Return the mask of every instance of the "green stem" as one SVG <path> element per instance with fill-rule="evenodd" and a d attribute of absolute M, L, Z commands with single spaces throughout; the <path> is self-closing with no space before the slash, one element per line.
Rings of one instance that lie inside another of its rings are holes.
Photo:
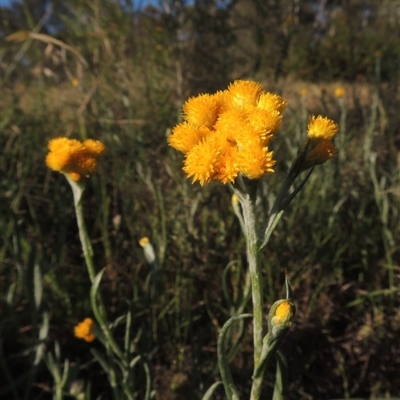
<path fill-rule="evenodd" d="M 127 359 L 126 358 L 116 342 L 108 326 L 106 318 L 105 308 L 99 290 L 98 290 L 101 279 L 104 272 L 104 268 L 95 278 L 92 285 L 90 292 L 90 297 L 92 309 L 95 317 L 103 333 L 106 340 L 105 342 L 105 346 L 111 348 L 114 353 L 118 356 L 125 367 L 128 365 Z"/>
<path fill-rule="evenodd" d="M 237 314 L 241 314 L 243 313 L 246 306 L 250 297 L 251 287 L 251 282 L 250 275 L 248 271 L 246 271 L 245 283 L 243 291 L 243 296 L 242 301 L 237 310 Z"/>
<path fill-rule="evenodd" d="M 84 216 L 82 204 L 82 195 L 84 191 L 84 187 L 78 183 L 74 182 L 66 175 L 71 187 L 73 192 L 74 204 L 77 221 L 80 240 L 86 264 L 91 282 L 93 283 L 96 275 L 93 259 L 93 251 L 89 237 L 84 220 Z"/>
<path fill-rule="evenodd" d="M 98 322 L 106 338 L 108 343 L 114 352 L 121 360 L 125 365 L 127 362 L 124 355 L 115 341 L 107 325 L 105 307 L 100 293 L 98 290 L 99 281 L 94 285 L 96 278 L 96 273 L 93 258 L 93 251 L 88 233 L 85 224 L 82 203 L 82 195 L 84 191 L 84 186 L 78 183 L 73 181 L 66 175 L 68 182 L 69 182 L 73 192 L 75 210 L 81 244 L 86 264 L 91 282 L 96 288 L 92 297 L 92 308 Z"/>
<path fill-rule="evenodd" d="M 261 273 L 261 269 L 259 263 L 258 240 L 256 227 L 255 208 L 255 195 L 251 195 L 247 193 L 242 193 L 240 197 L 243 211 L 243 215 L 246 233 L 246 245 L 248 265 L 250 276 L 252 292 L 253 312 L 254 317 L 253 322 L 254 356 L 254 363 L 256 367 L 259 363 L 262 349 L 263 333 L 263 289 Z"/>

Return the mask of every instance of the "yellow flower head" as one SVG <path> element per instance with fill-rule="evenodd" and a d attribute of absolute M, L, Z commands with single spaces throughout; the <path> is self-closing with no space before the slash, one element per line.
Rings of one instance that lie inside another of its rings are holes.
<path fill-rule="evenodd" d="M 276 163 L 272 158 L 272 153 L 268 148 L 269 140 L 274 137 L 282 119 L 281 113 L 287 103 L 280 96 L 270 93 L 264 93 L 261 86 L 258 82 L 238 80 L 229 85 L 228 89 L 211 95 L 205 94 L 191 98 L 184 104 L 183 109 L 185 121 L 174 127 L 168 141 L 171 146 L 185 154 L 185 160 L 183 169 L 189 177 L 203 185 L 215 178 L 225 184 L 234 181 L 239 174 L 246 176 L 251 179 L 258 179 L 268 172 L 273 172 L 272 166 Z"/>
<path fill-rule="evenodd" d="M 139 241 L 140 246 L 144 248 L 144 247 L 150 243 L 150 241 L 148 237 L 142 237 Z"/>
<path fill-rule="evenodd" d="M 139 241 L 140 246 L 143 248 L 145 258 L 148 263 L 151 264 L 155 263 L 156 258 L 154 248 L 150 241 L 151 240 L 147 237 L 142 237 Z"/>
<path fill-rule="evenodd" d="M 217 100 L 215 97 L 208 94 L 203 94 L 196 97 L 189 98 L 183 106 L 184 117 L 187 122 L 196 127 L 205 126 L 211 128 L 214 124 L 216 120 L 217 116 Z"/>
<path fill-rule="evenodd" d="M 184 123 L 179 124 L 173 128 L 173 134 L 168 137 L 169 144 L 177 150 L 186 153 L 189 151 L 202 140 L 211 134 L 210 129 L 205 126 L 194 126 L 187 122 L 182 122 Z"/>
<path fill-rule="evenodd" d="M 278 109 L 271 109 L 269 110 L 258 108 L 259 106 L 249 109 L 249 114 L 248 118 L 250 126 L 254 129 L 259 133 L 259 138 L 264 142 L 265 146 L 273 136 L 276 131 L 280 126 L 282 119 L 282 115 Z"/>
<path fill-rule="evenodd" d="M 240 107 L 248 105 L 256 105 L 262 92 L 262 85 L 256 82 L 252 81 L 237 80 L 229 85 L 228 90 L 229 96 L 229 100 L 232 106 Z"/>
<path fill-rule="evenodd" d="M 215 164 L 215 174 L 214 178 L 220 180 L 224 184 L 234 181 L 238 174 L 239 170 L 237 160 L 238 148 L 234 145 L 226 144 L 220 153 L 218 159 Z"/>
<path fill-rule="evenodd" d="M 245 129 L 248 124 L 248 115 L 243 108 L 229 108 L 224 112 L 220 115 L 214 127 L 219 136 L 223 136 L 225 140 L 231 143 L 236 143 L 236 140 L 238 133 Z"/>
<path fill-rule="evenodd" d="M 235 194 L 233 194 L 231 198 L 232 205 L 235 207 L 239 204 L 239 197 Z"/>
<path fill-rule="evenodd" d="M 74 334 L 77 338 L 85 340 L 87 342 L 92 342 L 96 337 L 92 332 L 95 325 L 95 323 L 91 318 L 87 318 L 75 326 L 74 330 Z"/>
<path fill-rule="evenodd" d="M 212 96 L 215 98 L 217 106 L 217 111 L 218 115 L 222 113 L 230 108 L 229 99 L 230 101 L 230 96 L 228 90 L 223 90 L 225 91 L 218 91 Z"/>
<path fill-rule="evenodd" d="M 335 90 L 334 94 L 336 98 L 339 98 L 344 97 L 345 93 L 345 89 L 342 87 L 337 87 Z"/>
<path fill-rule="evenodd" d="M 284 322 L 288 321 L 294 316 L 295 310 L 293 304 L 288 300 L 283 300 L 277 307 L 275 311 L 275 313 L 271 320 L 272 325 L 276 327 L 277 327 L 281 326 Z"/>
<path fill-rule="evenodd" d="M 274 171 L 272 167 L 274 166 L 275 162 L 272 158 L 273 153 L 268 151 L 268 147 L 254 146 L 250 146 L 245 148 L 238 153 L 238 167 L 241 173 L 251 179 L 258 179 L 262 177 L 265 173 Z"/>
<path fill-rule="evenodd" d="M 270 111 L 277 111 L 280 113 L 283 111 L 287 104 L 287 102 L 283 100 L 280 96 L 272 93 L 262 93 L 257 104 L 257 107 L 263 110 Z"/>
<path fill-rule="evenodd" d="M 193 182 L 198 181 L 203 185 L 209 182 L 214 178 L 215 172 L 215 165 L 221 150 L 221 148 L 215 140 L 205 140 L 200 143 L 191 149 L 185 160 L 183 169 L 189 177 L 193 177 Z"/>
<path fill-rule="evenodd" d="M 50 169 L 67 174 L 73 181 L 79 181 L 83 176 L 87 177 L 94 173 L 97 167 L 97 159 L 105 150 L 105 146 L 99 141 L 90 139 L 83 142 L 73 139 L 63 138 L 61 137 L 50 140 L 48 144 L 48 148 L 50 151 L 46 157 L 46 164 Z"/>
<path fill-rule="evenodd" d="M 331 140 L 336 134 L 338 130 L 338 126 L 335 122 L 331 120 L 326 117 L 318 116 L 312 116 L 309 121 L 308 128 L 308 132 L 307 137 L 313 140 Z"/>
<path fill-rule="evenodd" d="M 306 154 L 300 170 L 303 171 L 316 165 L 321 164 L 332 158 L 336 155 L 336 149 L 332 141 L 338 130 L 338 125 L 333 121 L 325 117 L 319 116 L 310 118 L 308 128 L 308 132 L 307 136 L 309 141 L 304 143 L 303 146 L 307 146 Z"/>

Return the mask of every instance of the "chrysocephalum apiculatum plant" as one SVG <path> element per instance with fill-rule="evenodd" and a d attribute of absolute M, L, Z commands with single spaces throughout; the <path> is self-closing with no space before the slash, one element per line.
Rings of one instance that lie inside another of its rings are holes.
<path fill-rule="evenodd" d="M 275 160 L 269 146 L 276 135 L 282 120 L 282 113 L 287 103 L 278 95 L 263 91 L 261 84 L 253 81 L 238 80 L 229 85 L 228 89 L 214 94 L 202 94 L 196 97 L 189 98 L 183 106 L 183 122 L 174 127 L 168 139 L 169 144 L 185 155 L 183 170 L 192 181 L 204 185 L 215 179 L 231 186 L 241 205 L 242 213 L 239 217 L 245 234 L 248 269 L 251 285 L 247 285 L 249 293 L 244 296 L 248 298 L 251 292 L 253 315 L 243 314 L 234 316 L 225 323 L 220 333 L 218 343 L 218 359 L 220 372 L 226 395 L 229 400 L 236 400 L 241 398 L 229 371 L 227 342 L 225 335 L 234 322 L 253 316 L 254 368 L 250 399 L 257 400 L 261 398 L 263 377 L 269 363 L 276 353 L 279 345 L 292 323 L 295 312 L 295 308 L 291 300 L 291 291 L 289 282 L 286 276 L 286 299 L 279 300 L 273 304 L 268 315 L 268 334 L 264 330 L 263 291 L 261 268 L 259 258 L 260 251 L 265 247 L 285 208 L 301 189 L 309 178 L 315 165 L 321 164 L 334 157 L 337 151 L 332 141 L 338 130 L 338 125 L 326 117 L 314 116 L 309 119 L 307 136 L 281 185 L 262 231 L 257 225 L 256 212 L 257 181 L 273 171 Z M 208 399 L 217 385 L 213 385 L 204 397 Z M 297 178 L 301 181 L 292 192 L 291 187 Z M 300 180 L 300 174 L 307 170 L 305 176 Z M 279 385 L 278 373 L 275 393 Z M 281 386 L 280 393 L 286 389 Z M 278 356 L 278 370 L 280 365 Z"/>
<path fill-rule="evenodd" d="M 92 346 L 91 351 L 95 358 L 100 364 L 107 375 L 115 400 L 122 399 L 133 399 L 138 397 L 135 386 L 135 367 L 142 364 L 146 377 L 146 384 L 145 399 L 149 400 L 151 396 L 151 384 L 150 371 L 147 361 L 142 356 L 137 354 L 135 342 L 137 338 L 133 337 L 131 333 L 132 327 L 132 314 L 130 309 L 125 316 L 119 317 L 113 324 L 107 321 L 106 309 L 99 288 L 100 283 L 104 270 L 97 272 L 94 263 L 92 246 L 86 228 L 82 203 L 82 196 L 84 192 L 86 181 L 97 170 L 97 159 L 105 152 L 105 145 L 100 141 L 89 139 L 82 142 L 78 140 L 66 138 L 57 138 L 50 140 L 48 146 L 49 152 L 46 157 L 46 164 L 50 169 L 64 174 L 72 189 L 79 234 L 86 265 L 92 285 L 90 293 L 91 307 L 96 320 L 87 317 L 73 329 L 76 337 L 90 343 L 97 339 L 105 346 L 107 358 Z M 125 329 L 124 342 L 122 347 L 118 344 L 113 335 L 113 329 L 122 322 L 126 322 Z"/>

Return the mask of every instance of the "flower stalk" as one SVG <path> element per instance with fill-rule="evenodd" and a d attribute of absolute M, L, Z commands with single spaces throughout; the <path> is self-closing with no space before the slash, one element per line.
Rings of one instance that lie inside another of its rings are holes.
<path fill-rule="evenodd" d="M 96 274 L 93 258 L 93 251 L 85 223 L 82 202 L 82 197 L 85 187 L 81 182 L 76 182 L 71 179 L 68 175 L 65 175 L 72 189 L 73 195 L 74 205 L 78 228 L 79 236 L 87 268 L 92 285 L 93 284 Z"/>
<path fill-rule="evenodd" d="M 251 283 L 251 292 L 253 308 L 253 327 L 254 349 L 254 364 L 258 365 L 262 349 L 263 331 L 263 288 L 261 276 L 261 270 L 259 260 L 259 254 L 258 247 L 259 243 L 257 235 L 256 219 L 255 214 L 255 193 L 237 192 L 242 206 L 245 231 L 247 260 Z"/>
<path fill-rule="evenodd" d="M 245 314 L 237 315 L 243 312 L 251 293 L 253 313 L 254 372 L 250 400 L 257 400 L 261 399 L 262 385 L 265 371 L 276 353 L 280 343 L 291 325 L 295 310 L 290 298 L 292 293 L 286 277 L 287 298 L 274 303 L 268 315 L 268 333 L 264 335 L 263 284 L 259 253 L 267 244 L 285 209 L 309 179 L 315 165 L 321 164 L 334 157 L 337 152 L 332 139 L 337 134 L 338 126 L 328 118 L 319 116 L 309 118 L 307 138 L 299 149 L 298 154 L 284 180 L 268 216 L 267 222 L 261 238 L 258 233 L 256 213 L 257 184 L 259 179 L 272 171 L 275 164 L 270 144 L 280 126 L 286 102 L 278 95 L 264 92 L 260 84 L 250 81 L 235 81 L 225 90 L 212 95 L 204 94 L 189 99 L 183 106 L 183 122 L 174 127 L 168 141 L 171 146 L 185 155 L 183 169 L 189 178 L 203 185 L 215 179 L 232 185 L 234 193 L 239 199 L 242 211 L 242 216 L 235 197 L 232 203 L 246 240 L 246 251 L 248 266 L 243 300 L 233 315 L 221 330 L 218 342 L 218 355 L 220 372 L 228 400 L 239 400 L 239 394 L 233 382 L 228 365 L 230 352 L 226 350 L 226 333 L 234 321 L 243 319 Z M 309 170 L 297 186 L 291 191 L 292 186 L 301 173 Z"/>

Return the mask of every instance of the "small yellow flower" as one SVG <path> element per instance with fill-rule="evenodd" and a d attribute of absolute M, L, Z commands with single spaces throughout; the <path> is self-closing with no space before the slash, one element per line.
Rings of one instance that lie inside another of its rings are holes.
<path fill-rule="evenodd" d="M 272 325 L 275 327 L 279 327 L 285 322 L 289 321 L 293 318 L 295 311 L 295 309 L 292 303 L 288 300 L 283 300 L 277 307 L 275 311 L 275 313 L 271 320 Z"/>
<path fill-rule="evenodd" d="M 177 150 L 186 153 L 189 151 L 202 140 L 211 134 L 210 129 L 205 126 L 198 127 L 191 124 L 187 122 L 184 122 L 174 127 L 172 133 L 168 138 L 168 143 Z"/>
<path fill-rule="evenodd" d="M 46 165 L 51 169 L 66 174 L 74 181 L 79 181 L 83 176 L 87 177 L 96 171 L 97 165 L 97 159 L 105 150 L 105 146 L 99 141 L 88 139 L 83 142 L 73 139 L 63 138 L 61 137 L 50 140 L 48 144 L 48 148 L 50 151 L 46 157 Z"/>
<path fill-rule="evenodd" d="M 331 140 L 335 136 L 338 130 L 338 125 L 333 121 L 326 117 L 318 116 L 312 116 L 309 121 L 308 128 L 308 132 L 307 136 L 311 139 L 322 140 L 320 139 Z"/>
<path fill-rule="evenodd" d="M 144 248 L 146 245 L 150 243 L 150 241 L 148 237 L 142 237 L 139 241 L 140 246 Z"/>
<path fill-rule="evenodd" d="M 72 86 L 77 87 L 79 84 L 79 80 L 76 78 L 72 78 L 71 81 Z"/>
<path fill-rule="evenodd" d="M 248 123 L 247 114 L 243 108 L 229 108 L 224 112 L 220 115 L 215 125 L 215 129 L 219 135 L 224 137 L 227 141 L 231 143 L 235 143 L 238 132 L 241 132 L 246 127 Z"/>
<path fill-rule="evenodd" d="M 239 170 L 237 160 L 238 148 L 234 145 L 226 144 L 220 153 L 218 159 L 215 164 L 215 174 L 214 178 L 220 180 L 224 184 L 235 181 L 233 180 L 238 176 Z"/>
<path fill-rule="evenodd" d="M 344 97 L 345 93 L 345 89 L 342 87 L 337 87 L 335 90 L 334 94 L 336 98 L 340 98 Z"/>
<path fill-rule="evenodd" d="M 87 342 L 92 342 L 96 337 L 93 333 L 93 329 L 95 325 L 95 322 L 90 318 L 85 318 L 84 320 L 75 326 L 74 330 L 74 334 L 77 338 L 85 340 Z"/>
<path fill-rule="evenodd" d="M 257 107 L 267 111 L 278 111 L 280 114 L 284 110 L 287 104 L 287 102 L 283 100 L 283 98 L 278 95 L 271 93 L 267 92 L 269 93 L 262 93 L 257 104 Z"/>
<path fill-rule="evenodd" d="M 333 121 L 325 117 L 320 116 L 316 117 L 314 116 L 310 118 L 308 129 L 308 140 L 303 145 L 303 151 L 306 151 L 303 162 L 300 168 L 301 172 L 318 164 L 321 164 L 333 158 L 336 154 L 336 149 L 332 141 L 338 130 L 338 125 Z"/>
<path fill-rule="evenodd" d="M 256 82 L 252 81 L 237 80 L 228 86 L 228 90 L 229 94 L 229 98 L 231 105 L 238 107 L 242 107 L 248 105 L 256 105 L 262 92 L 262 85 Z"/>
<path fill-rule="evenodd" d="M 213 95 L 216 101 L 217 105 L 217 110 L 218 114 L 220 114 L 229 109 L 230 105 L 229 104 L 229 95 L 230 97 L 228 90 L 223 90 L 225 91 L 218 91 Z"/>
<path fill-rule="evenodd" d="M 249 146 L 238 153 L 238 166 L 241 173 L 251 179 L 258 179 L 262 177 L 265 173 L 274 171 L 272 167 L 275 165 L 275 161 L 272 158 L 273 152 L 269 152 L 267 147 L 255 146 Z"/>
<path fill-rule="evenodd" d="M 248 116 L 249 123 L 259 134 L 260 139 L 264 142 L 265 146 L 280 126 L 282 120 L 282 116 L 279 110 L 278 110 L 281 106 L 277 105 L 278 109 L 272 109 L 268 110 L 255 107 L 249 110 L 249 118 Z"/>
<path fill-rule="evenodd" d="M 142 237 L 139 241 L 140 246 L 143 248 L 145 258 L 148 263 L 151 264 L 155 263 L 156 258 L 154 248 L 148 237 Z"/>
<path fill-rule="evenodd" d="M 235 194 L 233 194 L 231 198 L 231 200 L 233 207 L 237 207 L 239 203 L 239 197 Z"/>
<path fill-rule="evenodd" d="M 307 88 L 303 88 L 300 90 L 300 94 L 303 96 L 305 96 L 309 93 L 308 92 Z"/>
<path fill-rule="evenodd" d="M 290 299 L 285 299 L 276 301 L 272 306 L 268 314 L 268 341 L 270 344 L 274 341 L 279 339 L 291 327 L 296 310 L 295 306 Z"/>
<path fill-rule="evenodd" d="M 86 139 L 83 143 L 88 154 L 94 157 L 96 157 L 100 155 L 105 151 L 105 147 L 103 143 L 97 140 L 90 139 Z"/>
<path fill-rule="evenodd" d="M 193 182 L 198 181 L 203 185 L 210 182 L 215 177 L 215 165 L 221 150 L 221 148 L 216 141 L 211 138 L 210 140 L 206 140 L 193 147 L 186 157 L 183 169 L 189 177 L 193 177 Z"/>
<path fill-rule="evenodd" d="M 187 100 L 183 106 L 184 116 L 185 120 L 196 127 L 203 126 L 210 128 L 214 125 L 217 117 L 217 100 L 215 97 L 208 94 L 204 94 L 196 97 L 193 97 Z"/>

